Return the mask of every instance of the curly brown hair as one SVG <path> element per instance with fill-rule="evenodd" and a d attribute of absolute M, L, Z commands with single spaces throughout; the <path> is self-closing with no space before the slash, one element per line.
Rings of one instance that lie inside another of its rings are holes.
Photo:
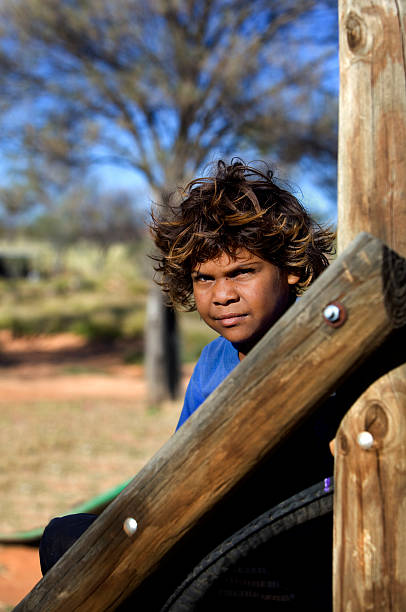
<path fill-rule="evenodd" d="M 151 232 L 160 254 L 152 257 L 158 262 L 155 269 L 160 274 L 158 282 L 169 296 L 171 303 L 187 310 L 195 310 L 191 273 L 198 264 L 217 257 L 224 252 L 233 258 L 239 249 L 244 248 L 265 260 L 292 274 L 299 276 L 299 281 L 292 288 L 298 296 L 328 265 L 327 255 L 333 252 L 335 234 L 314 221 L 296 197 L 276 183 L 271 168 L 262 161 L 263 171 L 234 158 L 229 166 L 222 160 L 218 161 L 216 174 L 211 177 L 198 178 L 190 182 L 182 192 L 180 203 L 171 202 L 160 211 L 152 212 Z"/>

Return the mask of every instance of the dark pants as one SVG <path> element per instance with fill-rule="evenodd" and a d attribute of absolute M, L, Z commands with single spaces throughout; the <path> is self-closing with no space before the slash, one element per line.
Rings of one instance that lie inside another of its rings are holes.
<path fill-rule="evenodd" d="M 39 545 L 39 552 L 41 569 L 43 576 L 51 568 L 86 530 L 94 521 L 98 515 L 80 513 L 52 519 L 45 529 Z"/>

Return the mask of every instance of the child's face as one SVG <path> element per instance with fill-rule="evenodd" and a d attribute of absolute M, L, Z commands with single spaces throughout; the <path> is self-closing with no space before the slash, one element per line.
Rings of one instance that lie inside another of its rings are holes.
<path fill-rule="evenodd" d="M 239 249 L 233 259 L 223 252 L 217 259 L 209 260 L 197 266 L 192 272 L 193 290 L 197 309 L 201 317 L 208 325 L 225 338 L 232 342 L 239 352 L 240 358 L 244 357 L 247 353 L 285 311 L 290 303 L 289 285 L 295 284 L 300 277 L 282 271 L 276 266 L 251 253 L 245 249 Z"/>

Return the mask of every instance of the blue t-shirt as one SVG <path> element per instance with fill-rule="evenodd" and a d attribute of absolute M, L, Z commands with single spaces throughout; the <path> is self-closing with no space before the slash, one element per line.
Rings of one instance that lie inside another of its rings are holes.
<path fill-rule="evenodd" d="M 203 349 L 200 357 L 195 367 L 186 392 L 183 407 L 176 430 L 177 430 L 218 386 L 239 363 L 238 351 L 229 341 L 222 337 L 218 337 L 207 345 Z"/>
<path fill-rule="evenodd" d="M 176 429 L 176 431 L 221 383 L 234 368 L 240 363 L 237 349 L 227 340 L 220 336 L 205 346 L 195 367 L 187 388 L 183 408 Z M 326 453 L 327 462 L 332 460 L 328 447 L 328 442 L 334 437 L 340 422 L 348 408 L 340 405 L 336 398 L 331 396 L 323 406 L 309 419 L 304 428 L 305 434 L 303 438 L 309 448 L 318 449 Z M 326 470 L 326 474 L 330 473 Z"/>

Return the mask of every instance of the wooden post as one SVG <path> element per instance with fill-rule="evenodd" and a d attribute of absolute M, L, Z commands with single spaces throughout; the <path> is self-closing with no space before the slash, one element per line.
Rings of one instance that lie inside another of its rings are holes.
<path fill-rule="evenodd" d="M 336 506 L 334 563 L 336 580 L 334 610 L 369 611 L 401 611 L 406 609 L 406 581 L 405 568 L 406 537 L 405 526 L 406 502 L 405 492 L 406 476 L 406 366 L 402 365 L 377 381 L 357 401 L 343 420 L 336 441 L 336 493 L 335 502 Z M 362 446 L 362 439 L 358 435 L 367 432 L 373 437 Z"/>
<path fill-rule="evenodd" d="M 406 0 L 339 0 L 340 35 L 340 91 L 338 244 L 340 252 L 359 231 L 369 231 L 402 255 L 406 255 L 406 39 Z M 406 369 L 402 368 L 375 383 L 349 412 L 337 435 L 334 547 L 334 611 L 406 610 L 406 540 L 404 533 L 406 510 L 404 491 L 406 486 L 405 453 Z M 374 436 L 373 448 L 366 452 L 357 444 L 357 436 L 364 429 Z"/>
<path fill-rule="evenodd" d="M 339 0 L 340 31 L 340 83 L 338 185 L 338 245 L 340 253 L 359 232 L 366 231 L 379 238 L 402 256 L 406 255 L 406 38 L 406 0 Z"/>
<path fill-rule="evenodd" d="M 397 313 L 406 313 L 406 295 L 399 296 L 391 271 L 398 268 L 406 272 L 406 261 L 388 250 L 378 239 L 362 233 L 354 242 L 272 328 L 249 354 L 120 494 L 24 600 L 17 606 L 16 611 L 36 611 L 57 612 L 113 610 L 158 569 L 161 561 L 197 527 L 200 520 L 298 426 L 331 392 L 384 343 L 396 342 L 390 351 L 390 358 L 397 350 L 396 341 L 404 342 L 404 333 L 393 332 L 395 328 L 405 322 Z M 341 306 L 341 318 L 334 324 L 323 316 L 325 306 L 338 301 Z M 138 529 L 131 539 L 123 532 L 123 521 L 130 516 L 138 521 Z M 390 308 L 395 297 L 396 308 Z"/>

